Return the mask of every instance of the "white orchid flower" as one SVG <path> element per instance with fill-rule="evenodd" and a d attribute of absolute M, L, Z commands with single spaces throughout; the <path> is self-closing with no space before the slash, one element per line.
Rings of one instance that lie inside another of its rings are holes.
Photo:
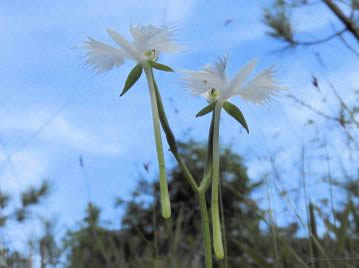
<path fill-rule="evenodd" d="M 130 26 L 129 31 L 133 38 L 133 42 L 130 42 L 120 34 L 110 29 L 106 30 L 111 39 L 116 42 L 119 47 L 114 47 L 101 42 L 89 37 L 85 43 L 86 57 L 85 64 L 93 68 L 98 73 L 104 73 L 123 64 L 128 59 L 132 59 L 141 64 L 149 60 L 156 60 L 161 52 L 178 52 L 181 48 L 173 42 L 173 36 L 176 30 L 176 28 L 170 26 L 164 25 L 158 27 L 151 25 L 146 26 L 142 25 Z"/>
<path fill-rule="evenodd" d="M 273 78 L 274 74 L 274 67 L 270 67 L 245 84 L 244 83 L 256 65 L 256 60 L 252 60 L 237 73 L 232 80 L 228 80 L 226 73 L 228 59 L 228 55 L 223 57 L 220 57 L 213 67 L 212 65 L 206 66 L 202 71 L 183 71 L 184 76 L 183 79 L 194 95 L 202 95 L 210 102 L 217 100 L 222 103 L 231 98 L 238 95 L 243 98 L 243 99 L 256 104 L 261 104 L 269 102 L 278 91 L 284 89 L 283 87 L 279 86 Z"/>

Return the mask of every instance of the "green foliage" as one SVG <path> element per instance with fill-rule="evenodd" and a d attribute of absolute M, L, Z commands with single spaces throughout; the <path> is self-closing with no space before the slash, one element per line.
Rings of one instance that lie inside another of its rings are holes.
<path fill-rule="evenodd" d="M 271 29 L 267 33 L 274 38 L 280 39 L 287 42 L 291 45 L 295 44 L 293 29 L 292 25 L 290 21 L 290 17 L 288 13 L 288 9 L 286 5 L 281 1 L 277 1 L 271 9 L 268 8 L 264 10 L 263 19 L 264 24 L 265 24 Z"/>
<path fill-rule="evenodd" d="M 298 237 L 299 224 L 295 221 L 284 227 L 277 226 L 267 218 L 266 211 L 261 210 L 251 198 L 251 194 L 262 186 L 261 182 L 251 183 L 241 157 L 229 148 L 225 148 L 221 153 L 221 167 L 220 171 L 223 209 L 228 255 L 228 267 L 248 267 L 299 268 L 354 267 L 356 252 L 359 252 L 359 242 L 358 238 L 359 220 L 358 205 L 354 201 L 358 196 L 357 188 L 348 184 L 342 185 L 350 197 L 343 207 L 335 211 L 335 222 L 330 214 L 326 214 L 326 209 L 310 202 L 308 207 L 309 217 L 308 227 L 310 231 L 308 237 Z M 172 220 L 164 221 L 160 214 L 160 192 L 157 180 L 153 183 L 140 179 L 130 201 L 117 198 L 116 205 L 125 209 L 125 214 L 121 221 L 121 229 L 115 230 L 107 229 L 100 224 L 100 210 L 92 204 L 88 205 L 87 212 L 79 231 L 69 231 L 66 240 L 66 246 L 69 251 L 67 268 L 98 267 L 191 267 L 196 268 L 203 267 L 202 243 L 198 204 L 189 185 L 185 182 L 182 171 L 176 166 L 169 171 L 169 184 L 173 216 Z M 178 150 L 196 179 L 203 174 L 206 151 L 202 145 L 191 140 L 185 143 L 178 141 Z M 324 234 L 318 235 L 319 222 L 325 222 Z M 214 267 L 223 267 L 224 262 L 215 261 Z M 205 196 L 209 204 L 210 196 Z"/>
<path fill-rule="evenodd" d="M 0 209 L 5 209 L 3 208 L 7 207 L 8 204 L 10 200 L 10 196 L 8 194 L 0 192 Z"/>
<path fill-rule="evenodd" d="M 34 206 L 39 205 L 42 200 L 50 193 L 50 187 L 49 182 L 45 180 L 41 184 L 41 185 L 37 187 L 31 186 L 20 194 L 21 207 L 15 209 L 14 211 L 5 213 L 6 209 L 9 207 L 11 199 L 7 193 L 0 192 L 0 228 L 5 226 L 9 219 L 15 219 L 20 222 L 23 222 L 27 217 L 31 215 L 31 208 Z"/>
<path fill-rule="evenodd" d="M 158 112 L 162 128 L 165 133 L 167 142 L 170 147 L 170 149 L 174 154 L 177 150 L 176 146 L 177 148 L 176 141 L 174 135 L 171 130 L 167 119 L 162 101 L 158 87 L 155 78 L 153 74 L 153 70 L 151 70 L 152 80 L 153 78 L 154 87 L 156 98 L 158 108 Z"/>
<path fill-rule="evenodd" d="M 148 62 L 152 68 L 163 71 L 168 72 L 174 72 L 174 70 L 170 67 L 166 65 L 158 63 L 154 61 L 148 61 Z"/>
<path fill-rule="evenodd" d="M 143 68 L 141 64 L 137 64 L 130 72 L 127 78 L 123 89 L 120 95 L 121 96 L 123 96 L 138 80 L 141 76 L 143 71 Z"/>
<path fill-rule="evenodd" d="M 83 220 L 80 230 L 76 231 L 68 231 L 68 232 L 64 240 L 64 247 L 70 249 L 70 251 L 67 257 L 68 263 L 66 267 L 73 268 L 78 268 L 85 267 L 89 268 L 106 267 L 111 267 L 115 262 L 120 268 L 121 261 L 124 256 L 121 252 L 121 245 L 126 241 L 124 237 L 119 235 L 116 231 L 107 230 L 99 225 L 100 215 L 100 210 L 93 204 L 89 203 L 86 211 L 86 215 Z"/>
<path fill-rule="evenodd" d="M 32 252 L 36 252 L 39 257 L 40 265 L 41 268 L 52 267 L 58 267 L 55 266 L 61 263 L 60 259 L 63 252 L 62 247 L 55 239 L 56 235 L 56 231 L 55 229 L 56 225 L 56 221 L 44 219 L 39 219 L 42 227 L 42 232 L 40 236 L 34 237 L 34 236 L 30 239 L 29 243 L 30 249 L 31 247 Z"/>
<path fill-rule="evenodd" d="M 22 205 L 24 208 L 31 205 L 37 204 L 39 203 L 41 198 L 47 195 L 48 195 L 50 187 L 49 188 L 49 183 L 46 181 L 44 181 L 40 186 L 39 188 L 33 187 L 33 186 L 21 194 L 21 199 Z"/>
<path fill-rule="evenodd" d="M 0 193 L 0 227 L 4 226 L 6 224 L 7 216 L 2 213 L 1 214 L 1 210 L 4 210 L 8 205 L 10 200 L 10 196 L 8 194 L 1 192 Z"/>
<path fill-rule="evenodd" d="M 46 268 L 60 264 L 63 246 L 68 254 L 63 267 L 74 268 L 120 267 L 125 268 L 139 267 L 150 268 L 154 267 L 197 268 L 203 267 L 202 242 L 198 204 L 189 185 L 185 182 L 182 171 L 177 166 L 169 170 L 171 198 L 174 214 L 172 220 L 164 221 L 160 214 L 160 192 L 157 180 L 153 183 L 140 179 L 130 201 L 118 198 L 115 204 L 125 209 L 125 214 L 121 221 L 121 229 L 105 228 L 101 222 L 101 210 L 92 203 L 88 204 L 85 215 L 77 230 L 68 231 L 61 246 L 56 242 L 54 224 L 48 221 L 43 221 L 43 234 L 31 241 L 31 246 L 40 257 L 42 267 Z M 267 218 L 267 212 L 260 209 L 255 201 L 251 199 L 251 194 L 262 186 L 262 182 L 252 183 L 240 156 L 227 147 L 221 153 L 221 165 L 220 176 L 222 180 L 221 188 L 228 259 L 228 267 L 300 268 L 304 267 L 317 268 L 331 267 L 336 268 L 355 268 L 359 246 L 358 179 L 353 179 L 344 183 L 334 180 L 333 184 L 341 188 L 347 195 L 347 199 L 342 206 L 331 213 L 325 207 L 309 202 L 308 237 L 298 237 L 299 224 L 295 221 L 284 227 L 277 226 Z M 197 179 L 204 172 L 206 151 L 202 145 L 191 140 L 187 142 L 178 142 L 178 150 Z M 30 259 L 16 251 L 11 251 L 1 245 L 0 250 L 0 268 L 2 262 L 11 267 L 30 267 Z M 38 187 L 32 187 L 21 194 L 21 200 L 35 200 L 38 204 L 41 199 L 32 197 L 48 193 L 48 184 L 46 183 Z M 11 200 L 6 194 L 2 194 L 3 206 Z M 214 261 L 214 267 L 223 268 L 224 262 Z M 30 201 L 25 203 L 32 207 L 35 203 Z M 22 210 L 30 214 L 27 205 Z M 322 221 L 325 227 L 319 227 Z M 208 202 L 211 196 L 206 196 Z"/>
<path fill-rule="evenodd" d="M 118 231 L 110 231 L 99 226 L 99 214 L 97 209 L 94 214 L 92 205 L 88 207 L 83 226 L 79 231 L 69 233 L 67 245 L 71 250 L 69 257 L 69 267 L 93 267 L 92 263 L 99 265 L 110 265 L 128 267 L 164 267 L 199 267 L 203 261 L 200 255 L 202 242 L 198 203 L 190 187 L 186 182 L 183 174 L 179 167 L 174 167 L 169 172 L 169 188 L 173 213 L 172 221 L 164 221 L 160 214 L 160 191 L 158 182 L 150 183 L 144 180 L 140 180 L 133 194 L 133 199 L 127 202 L 118 197 L 116 203 L 123 206 L 126 212 L 122 220 L 122 228 Z M 250 195 L 260 184 L 251 184 L 241 158 L 241 157 L 230 149 L 226 147 L 221 154 L 221 166 L 220 175 L 223 179 L 222 189 L 224 213 L 226 220 L 227 237 L 229 253 L 231 257 L 230 264 L 236 267 L 242 259 L 236 241 L 243 241 L 252 248 L 257 239 L 252 236 L 260 233 L 259 223 L 260 219 L 256 211 L 260 211 L 254 201 L 250 199 Z M 206 151 L 203 145 L 190 141 L 185 143 L 179 142 L 178 147 L 179 152 L 188 166 L 195 178 L 200 178 L 204 171 Z M 90 224 L 88 220 L 91 214 L 96 215 Z M 210 200 L 210 191 L 205 199 Z"/>
<path fill-rule="evenodd" d="M 200 117 L 209 113 L 213 111 L 214 110 L 217 103 L 217 101 L 213 101 L 213 102 L 209 104 L 198 112 L 196 115 L 196 117 Z"/>
<path fill-rule="evenodd" d="M 248 134 L 249 134 L 249 130 L 248 125 L 243 114 L 239 108 L 233 104 L 229 102 L 225 102 L 223 105 L 223 107 L 228 114 L 232 116 L 232 117 L 244 127 Z"/>
<path fill-rule="evenodd" d="M 31 261 L 32 260 L 23 256 L 17 251 L 11 251 L 8 249 L 0 248 L 0 268 L 28 268 L 32 267 Z"/>
<path fill-rule="evenodd" d="M 37 187 L 31 186 L 20 194 L 20 199 L 21 207 L 15 208 L 15 209 L 10 206 L 14 198 L 10 198 L 10 196 L 6 193 L 0 192 L 0 231 L 2 227 L 4 230 L 8 224 L 11 220 L 15 220 L 19 223 L 25 223 L 26 219 L 33 214 L 31 210 L 34 206 L 38 206 L 41 202 L 50 192 L 50 187 L 49 182 L 45 180 Z M 16 250 L 10 250 L 7 244 L 3 244 L 0 240 L 0 268 L 17 267 L 31 267 L 32 263 L 31 258 L 27 257 Z M 43 244 L 42 248 L 49 248 L 50 244 L 49 242 L 52 238 L 52 246 L 54 242 L 54 236 L 50 237 L 50 233 L 48 233 L 47 238 L 41 242 Z M 57 254 L 56 260 L 58 256 Z M 42 268 L 46 266 L 42 266 Z"/>

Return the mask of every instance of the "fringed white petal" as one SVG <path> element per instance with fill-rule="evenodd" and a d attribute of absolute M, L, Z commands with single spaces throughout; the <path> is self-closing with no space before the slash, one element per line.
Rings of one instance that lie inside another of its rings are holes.
<path fill-rule="evenodd" d="M 158 53 L 163 52 L 176 52 L 182 49 L 177 45 L 173 42 L 173 36 L 176 31 L 176 28 L 165 25 L 158 27 L 151 25 L 146 26 L 140 25 L 135 26 L 131 25 L 130 28 L 130 32 L 134 39 L 133 43 L 137 50 L 143 52 L 154 50 Z"/>
<path fill-rule="evenodd" d="M 217 74 L 209 69 L 204 69 L 206 70 L 198 71 L 183 71 L 183 77 L 182 79 L 187 87 L 193 91 L 191 92 L 195 95 L 201 95 L 213 89 L 219 90 L 222 89 L 225 84 Z"/>
<path fill-rule="evenodd" d="M 222 96 L 223 98 L 227 99 L 233 96 L 234 95 L 240 90 L 243 83 L 247 78 L 254 68 L 256 64 L 256 60 L 254 59 L 253 59 L 243 67 L 241 69 L 235 76 L 231 81 Z"/>
<path fill-rule="evenodd" d="M 286 88 L 279 86 L 273 78 L 275 72 L 273 66 L 264 71 L 258 75 L 251 81 L 246 85 L 238 90 L 236 93 L 242 97 L 243 99 L 247 100 L 256 104 L 263 104 L 271 101 L 273 97 L 281 90 Z"/>
<path fill-rule="evenodd" d="M 128 42 L 128 40 L 118 33 L 110 29 L 108 29 L 106 30 L 109 35 L 125 52 L 134 59 L 139 62 L 143 61 L 144 59 L 144 55 L 143 55 L 137 51 L 136 50 L 133 45 Z"/>
<path fill-rule="evenodd" d="M 219 77 L 224 81 L 225 81 L 227 80 L 226 73 L 227 64 L 228 60 L 228 56 L 226 55 L 222 57 L 218 57 L 218 61 L 215 64 L 216 71 Z"/>
<path fill-rule="evenodd" d="M 127 55 L 122 51 L 116 48 L 114 48 L 101 42 L 91 38 L 87 38 L 89 39 L 85 43 L 86 55 L 86 59 L 84 63 L 94 69 L 98 73 L 103 73 L 108 71 L 115 67 L 120 66 L 124 61 Z"/>

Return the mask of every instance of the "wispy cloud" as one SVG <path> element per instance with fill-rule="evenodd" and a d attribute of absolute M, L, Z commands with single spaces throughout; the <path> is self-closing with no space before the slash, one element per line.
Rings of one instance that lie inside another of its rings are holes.
<path fill-rule="evenodd" d="M 70 149 L 93 154 L 106 155 L 115 155 L 121 153 L 120 145 L 110 140 L 106 137 L 101 135 L 95 128 L 85 129 L 76 126 L 62 114 L 56 116 L 49 121 L 48 113 L 41 111 L 23 111 L 23 114 L 13 114 L 9 116 L 1 116 L 0 120 L 2 123 L 0 127 L 3 133 L 7 133 L 11 134 L 18 133 L 22 133 L 29 137 L 38 132 L 36 139 L 51 144 L 56 147 L 66 147 Z"/>
<path fill-rule="evenodd" d="M 190 16 L 194 10 L 195 5 L 198 3 L 196 0 L 166 0 L 165 3 L 165 10 L 164 8 L 165 17 L 164 15 L 165 20 L 172 22 L 178 22 L 183 21 L 190 17 Z"/>
<path fill-rule="evenodd" d="M 36 184 L 43 179 L 46 172 L 48 168 L 48 154 L 45 152 L 31 148 L 31 150 L 24 150 L 12 156 L 9 163 L 8 155 L 1 151 L 0 154 L 0 161 L 3 163 L 0 167 L 0 179 L 1 189 L 7 191 L 11 193 L 16 193 L 30 185 Z"/>

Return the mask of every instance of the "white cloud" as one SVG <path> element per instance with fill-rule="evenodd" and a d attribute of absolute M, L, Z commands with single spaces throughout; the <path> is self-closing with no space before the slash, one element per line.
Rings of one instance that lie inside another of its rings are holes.
<path fill-rule="evenodd" d="M 43 5 L 30 3 L 26 8 L 13 12 L 1 17 L 0 24 L 0 28 L 3 32 L 8 33 L 15 37 L 12 33 L 17 32 L 22 34 L 17 38 L 22 38 L 24 34 L 37 33 L 45 31 L 61 31 L 60 33 L 79 30 L 85 26 L 91 30 L 102 24 L 111 22 L 119 24 L 124 29 L 128 29 L 129 22 L 138 23 L 152 23 L 157 24 L 162 23 L 164 18 L 170 21 L 186 20 L 191 14 L 191 11 L 196 3 L 196 0 L 161 0 L 154 2 L 150 0 L 128 1 L 108 0 L 88 3 L 87 1 L 66 2 L 62 1 L 55 1 L 47 3 L 43 3 Z M 36 5 L 46 10 L 46 12 L 41 12 Z M 34 17 L 33 12 L 39 14 Z"/>
<path fill-rule="evenodd" d="M 11 193 L 17 193 L 21 190 L 30 185 L 36 184 L 42 180 L 45 173 L 48 167 L 47 154 L 43 152 L 34 150 L 34 148 L 22 151 L 12 155 L 11 159 L 8 159 L 8 155 L 7 155 L 0 151 L 0 160 L 2 164 L 0 171 L 0 184 L 2 189 Z"/>
<path fill-rule="evenodd" d="M 29 111 L 23 110 L 21 114 L 13 114 L 5 116 L 0 116 L 2 138 L 4 142 L 7 142 L 7 153 L 0 149 L 0 182 L 1 188 L 13 194 L 18 193 L 28 186 L 38 183 L 45 178 L 48 172 L 59 159 L 64 151 L 86 153 L 96 155 L 120 155 L 122 151 L 119 144 L 109 139 L 97 131 L 95 127 L 90 130 L 76 126 L 63 115 L 59 115 L 54 118 L 47 125 L 46 123 L 49 117 L 47 112 L 41 111 Z M 12 137 L 21 137 L 20 139 L 25 140 L 32 136 L 31 140 L 22 148 L 17 147 L 21 142 L 13 145 Z M 38 133 L 35 137 L 33 133 Z"/>
<path fill-rule="evenodd" d="M 191 15 L 196 2 L 195 0 L 167 0 L 166 15 L 165 19 L 169 21 L 173 21 L 176 22 L 181 20 L 185 20 L 187 18 Z"/>
<path fill-rule="evenodd" d="M 72 149 L 94 154 L 105 155 L 121 154 L 121 149 L 118 144 L 98 133 L 99 129 L 91 128 L 91 130 L 87 130 L 74 125 L 63 115 L 58 115 L 49 121 L 48 113 L 39 111 L 22 111 L 22 115 L 14 114 L 0 117 L 2 131 L 14 133 L 25 132 L 27 137 L 28 137 L 38 132 L 37 138 L 57 146 L 68 147 Z"/>
<path fill-rule="evenodd" d="M 97 154 L 118 154 L 122 151 L 118 148 L 118 144 L 114 144 L 110 142 L 105 142 L 104 137 L 100 137 L 94 134 L 89 131 L 84 130 L 74 126 L 63 116 L 57 116 L 44 131 L 42 135 L 51 141 L 58 142 L 62 144 L 67 145 L 75 149 L 85 152 Z"/>

